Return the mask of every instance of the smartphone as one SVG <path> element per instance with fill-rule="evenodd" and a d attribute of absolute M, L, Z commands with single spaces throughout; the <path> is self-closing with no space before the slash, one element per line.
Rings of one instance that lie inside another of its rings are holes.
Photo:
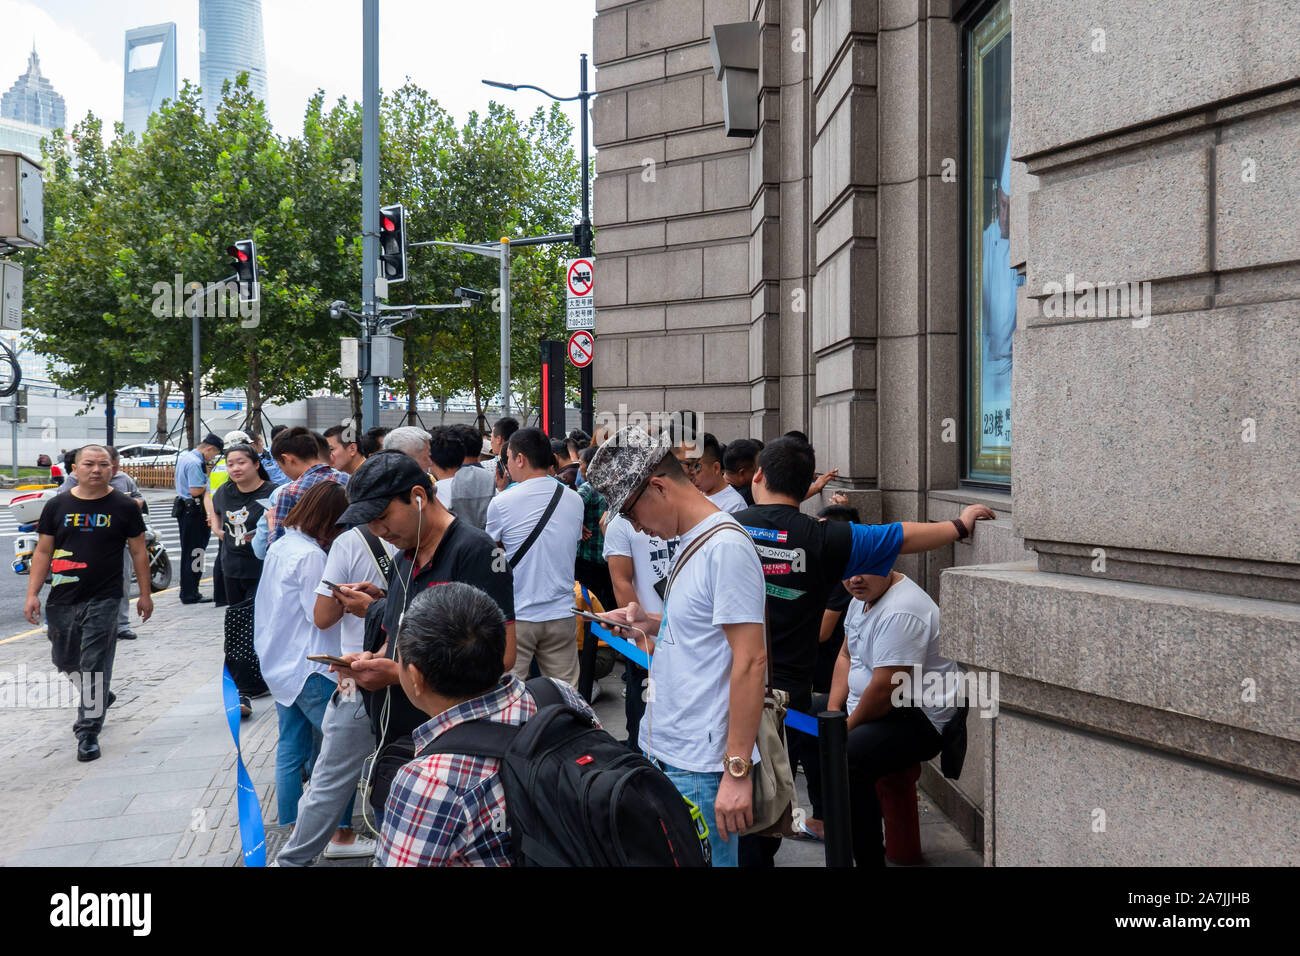
<path fill-rule="evenodd" d="M 332 590 L 338 590 L 341 586 L 335 583 L 322 579 L 321 583 Z"/>
<path fill-rule="evenodd" d="M 647 637 L 646 632 L 641 629 L 631 625 L 625 624 L 620 624 L 613 622 L 589 612 L 573 607 L 570 611 L 581 619 L 597 623 L 606 628 L 622 628 L 627 630 L 634 631 Z"/>
<path fill-rule="evenodd" d="M 320 655 L 307 655 L 307 659 L 311 661 L 337 665 L 350 669 L 351 662 L 338 657 L 326 654 Z"/>

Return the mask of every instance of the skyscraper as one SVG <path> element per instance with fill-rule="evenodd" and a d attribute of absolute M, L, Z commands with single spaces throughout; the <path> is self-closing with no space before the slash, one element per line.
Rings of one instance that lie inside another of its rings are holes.
<path fill-rule="evenodd" d="M 54 90 L 50 81 L 41 74 L 38 56 L 33 43 L 26 73 L 22 74 L 0 100 L 0 117 L 16 120 L 47 129 L 66 128 L 66 109 L 63 97 Z M 260 11 L 259 7 L 259 40 L 260 44 Z"/>
<path fill-rule="evenodd" d="M 267 81 L 261 0 L 199 0 L 200 30 L 200 81 L 205 111 L 210 119 L 214 118 L 220 102 L 223 80 L 234 80 L 242 72 L 248 72 L 250 91 L 265 103 L 267 96 Z"/>
<path fill-rule="evenodd" d="M 177 93 L 177 30 L 175 22 L 129 29 L 125 34 L 123 122 L 127 131 L 139 135 L 147 129 L 148 117 L 160 108 L 164 100 L 175 100 Z"/>

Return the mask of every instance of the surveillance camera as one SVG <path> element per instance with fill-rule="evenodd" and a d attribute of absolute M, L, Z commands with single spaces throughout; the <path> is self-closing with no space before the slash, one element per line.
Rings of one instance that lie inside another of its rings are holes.
<path fill-rule="evenodd" d="M 456 287 L 454 295 L 464 301 L 473 302 L 478 302 L 483 300 L 483 293 L 473 289 L 462 287 Z"/>
<path fill-rule="evenodd" d="M 335 300 L 329 304 L 329 312 L 330 318 L 335 320 L 339 319 L 343 316 L 346 309 L 346 302 L 339 300 Z"/>

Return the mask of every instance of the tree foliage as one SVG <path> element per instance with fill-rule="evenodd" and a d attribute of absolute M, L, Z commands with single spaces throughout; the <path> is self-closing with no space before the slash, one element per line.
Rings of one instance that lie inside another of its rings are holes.
<path fill-rule="evenodd" d="M 73 129 L 70 148 L 58 134 L 46 143 L 46 247 L 27 253 L 28 324 L 36 349 L 60 363 L 52 375 L 59 386 L 92 394 L 177 382 L 190 397 L 191 319 L 185 308 L 194 287 L 227 278 L 227 245 L 247 237 L 258 243 L 261 293 L 256 313 L 210 314 L 201 319 L 201 365 L 207 390 L 246 389 L 251 420 L 269 401 L 293 401 L 323 389 L 339 394 L 348 386 L 338 378 L 338 337 L 356 334 L 355 324 L 329 319 L 328 303 L 339 298 L 358 307 L 361 267 L 361 109 L 344 99 L 327 109 L 321 92 L 307 104 L 301 137 L 278 136 L 243 78 L 227 87 L 216 117 L 204 117 L 199 89 L 187 83 L 178 97 L 151 117 L 148 130 L 138 139 L 118 126 L 106 146 L 100 121 L 91 114 Z M 408 240 L 437 239 L 471 242 L 570 230 L 575 217 L 580 176 L 570 125 L 558 106 L 522 121 L 498 103 L 459 126 L 424 89 L 408 84 L 381 99 L 381 204 L 405 204 Z M 498 390 L 497 262 L 438 246 L 410 250 L 409 282 L 391 287 L 390 304 L 451 302 L 457 285 L 483 289 L 486 299 L 472 310 L 417 313 L 396 330 L 406 341 L 406 391 L 411 398 L 472 394 L 480 411 Z M 565 245 L 522 248 L 512 257 L 512 391 L 519 395 L 536 390 L 537 339 L 563 334 L 561 260 L 575 253 Z"/>

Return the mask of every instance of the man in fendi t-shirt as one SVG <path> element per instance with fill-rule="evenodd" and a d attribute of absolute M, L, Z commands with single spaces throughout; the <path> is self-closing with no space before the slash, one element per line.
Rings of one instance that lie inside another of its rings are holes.
<path fill-rule="evenodd" d="M 77 486 L 48 500 L 38 522 L 38 543 L 33 557 L 25 609 L 26 618 L 34 625 L 40 625 L 40 590 L 49 575 L 51 590 L 46 609 L 53 664 L 79 687 L 81 700 L 73 730 L 78 739 L 77 760 L 94 760 L 100 756 L 98 737 L 104 723 L 105 708 L 113 701 L 110 684 L 117 637 L 117 611 L 123 595 L 122 550 L 129 547 L 138 582 L 142 582 L 137 608 L 143 622 L 149 619 L 153 608 L 149 585 L 150 575 L 141 510 L 131 498 L 108 485 L 115 469 L 108 451 L 101 445 L 87 445 L 78 450 L 74 459 Z"/>

